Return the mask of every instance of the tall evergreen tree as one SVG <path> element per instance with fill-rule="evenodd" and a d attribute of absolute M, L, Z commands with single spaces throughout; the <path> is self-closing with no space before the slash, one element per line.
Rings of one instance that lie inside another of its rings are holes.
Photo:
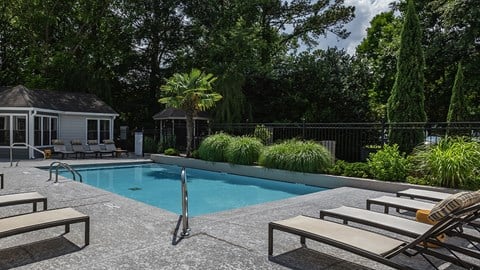
<path fill-rule="evenodd" d="M 464 78 L 462 66 L 461 62 L 458 62 L 457 70 L 451 96 L 449 108 L 447 117 L 448 127 L 447 131 L 450 136 L 453 132 L 452 127 L 452 122 L 459 122 L 466 121 L 468 117 L 467 115 L 466 100 L 464 92 Z"/>
<path fill-rule="evenodd" d="M 399 145 L 399 150 L 409 153 L 415 146 L 424 140 L 424 135 L 422 130 L 406 130 L 394 128 L 395 123 L 408 122 L 426 122 L 426 115 L 424 107 L 424 58 L 421 45 L 422 35 L 420 27 L 419 19 L 416 13 L 413 0 L 408 0 L 408 7 L 401 34 L 400 48 L 398 53 L 397 66 L 395 81 L 391 94 L 388 100 L 387 109 L 388 120 L 391 125 L 389 132 L 389 137 L 390 143 Z"/>

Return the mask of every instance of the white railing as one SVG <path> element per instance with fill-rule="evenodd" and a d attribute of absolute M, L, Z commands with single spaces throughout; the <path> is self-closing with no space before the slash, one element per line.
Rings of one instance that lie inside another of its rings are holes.
<path fill-rule="evenodd" d="M 10 145 L 10 167 L 14 166 L 13 165 L 13 149 L 16 148 L 20 148 L 17 146 L 21 146 L 29 148 L 42 154 L 44 159 L 45 159 L 45 152 L 33 146 L 26 143 L 18 143 L 18 142 Z M 16 164 L 17 167 L 20 160 L 18 160 Z"/>

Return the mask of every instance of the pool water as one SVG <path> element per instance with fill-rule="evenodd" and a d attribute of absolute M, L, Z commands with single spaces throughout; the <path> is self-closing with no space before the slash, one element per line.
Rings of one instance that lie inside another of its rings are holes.
<path fill-rule="evenodd" d="M 187 168 L 187 179 L 189 207 L 189 216 L 195 216 L 248 206 L 271 201 L 278 200 L 325 190 L 324 188 L 242 176 Z M 181 214 L 181 182 L 180 177 L 181 167 L 163 164 L 149 163 L 150 164 L 82 167 L 74 167 L 82 176 L 84 183 L 145 203 L 179 214 Z M 60 173 L 63 177 L 72 178 L 72 173 L 65 171 Z"/>

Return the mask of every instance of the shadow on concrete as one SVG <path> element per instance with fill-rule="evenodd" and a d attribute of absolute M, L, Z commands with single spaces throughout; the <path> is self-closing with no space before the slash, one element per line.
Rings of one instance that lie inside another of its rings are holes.
<path fill-rule="evenodd" d="M 3 249 L 0 249 L 0 269 L 8 269 L 18 267 L 45 260 L 61 256 L 81 250 L 83 248 L 76 245 L 62 236 L 57 237 L 26 244 Z"/>
<path fill-rule="evenodd" d="M 273 262 L 281 265 L 291 269 L 300 270 L 326 269 L 331 270 L 371 270 L 371 268 L 367 268 L 363 266 L 342 260 L 326 254 L 310 249 L 302 247 L 285 253 L 270 257 L 269 260 Z"/>

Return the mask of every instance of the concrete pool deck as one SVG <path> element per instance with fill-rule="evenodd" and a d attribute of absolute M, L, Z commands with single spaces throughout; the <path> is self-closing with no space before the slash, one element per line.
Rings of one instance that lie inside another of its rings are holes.
<path fill-rule="evenodd" d="M 268 222 L 287 218 L 302 214 L 317 217 L 320 209 L 334 208 L 343 205 L 365 207 L 365 199 L 387 194 L 383 192 L 344 187 L 243 208 L 190 218 L 191 236 L 185 239 L 180 239 L 174 234 L 178 227 L 179 215 L 126 198 L 100 189 L 59 177 L 59 184 L 48 180 L 48 171 L 35 168 L 41 166 L 48 166 L 53 160 L 40 160 L 38 161 L 20 161 L 17 167 L 10 167 L 10 162 L 0 162 L 0 173 L 5 174 L 5 188 L 0 190 L 0 194 L 36 191 L 48 197 L 48 209 L 72 207 L 90 216 L 91 220 L 90 245 L 83 248 L 84 225 L 72 225 L 70 233 L 63 235 L 63 227 L 42 230 L 0 239 L 0 269 L 203 269 L 391 269 L 383 265 L 332 247 L 306 240 L 309 248 L 301 248 L 298 237 L 289 234 L 274 232 L 274 261 L 269 261 L 267 255 L 267 228 Z M 132 162 L 132 159 L 97 159 L 93 160 L 65 160 L 69 165 Z M 412 257 L 400 256 L 398 261 L 419 269 L 433 269 L 420 257 Z M 1 207 L 0 217 L 8 216 L 31 211 L 31 205 Z M 448 269 L 462 269 L 458 267 L 444 265 Z"/>

